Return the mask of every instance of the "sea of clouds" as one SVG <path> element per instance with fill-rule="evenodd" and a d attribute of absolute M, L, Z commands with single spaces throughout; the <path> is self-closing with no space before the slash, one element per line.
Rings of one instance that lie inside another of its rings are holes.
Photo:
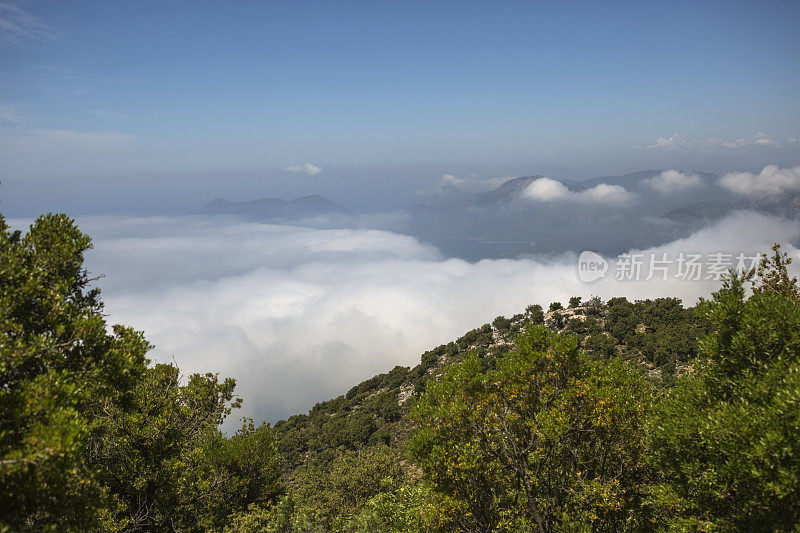
<path fill-rule="evenodd" d="M 79 226 L 93 237 L 95 248 L 86 255 L 89 272 L 105 276 L 96 283 L 101 287 L 110 323 L 124 323 L 144 331 L 155 348 L 151 355 L 157 361 L 175 361 L 184 372 L 215 372 L 238 379 L 237 391 L 246 401 L 238 415 L 273 421 L 308 409 L 315 403 L 341 394 L 360 381 L 398 365 L 414 366 L 422 352 L 450 341 L 500 315 L 511 316 L 533 303 L 565 302 L 571 296 L 627 297 L 633 299 L 675 296 L 690 305 L 720 286 L 717 280 L 683 281 L 670 273 L 668 280 L 616 281 L 613 261 L 605 278 L 589 284 L 579 281 L 576 254 L 570 253 L 554 258 L 487 259 L 474 263 L 443 257 L 438 250 L 411 237 L 386 231 L 359 229 L 317 229 L 297 226 L 244 223 L 201 217 L 156 217 L 140 218 L 103 216 L 78 219 Z M 768 250 L 774 241 L 798 243 L 800 228 L 798 224 L 750 213 L 738 213 L 689 237 L 643 253 L 667 254 L 674 259 L 680 252 L 708 254 L 721 251 L 754 253 Z M 799 251 L 789 245 L 786 249 L 796 258 Z"/>

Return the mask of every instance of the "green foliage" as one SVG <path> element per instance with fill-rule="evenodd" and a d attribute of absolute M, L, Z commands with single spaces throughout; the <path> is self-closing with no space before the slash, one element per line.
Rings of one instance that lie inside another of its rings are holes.
<path fill-rule="evenodd" d="M 455 527 L 455 520 L 462 507 L 459 503 L 436 491 L 426 482 L 404 484 L 392 492 L 382 492 L 369 500 L 362 511 L 351 523 L 354 530 L 368 532 L 405 533 L 427 533 L 453 531 Z"/>
<path fill-rule="evenodd" d="M 578 349 L 574 336 L 557 336 L 542 328 L 532 328 L 517 341 L 518 348 L 501 359 L 498 368 L 484 373 L 475 357 L 449 369 L 438 384 L 428 389 L 414 408 L 413 418 L 420 427 L 409 444 L 412 455 L 439 491 L 461 503 L 467 511 L 457 518 L 459 529 L 485 531 L 497 528 L 530 528 L 547 532 L 571 520 L 591 525 L 595 528 L 613 530 L 630 520 L 639 496 L 635 488 L 640 475 L 638 457 L 641 451 L 641 429 L 650 393 L 640 375 L 619 359 L 598 365 Z"/>
<path fill-rule="evenodd" d="M 145 356 L 150 347 L 141 333 L 117 325 L 108 333 L 98 290 L 89 288 L 90 279 L 83 267 L 83 256 L 91 241 L 64 215 L 40 216 L 26 236 L 11 231 L 0 216 L 0 487 L 0 527 L 27 531 L 192 530 L 221 527 L 228 515 L 253 503 L 266 503 L 278 492 L 276 462 L 267 427 L 256 429 L 251 424 L 229 440 L 216 427 L 238 402 L 231 402 L 235 382 L 230 379 L 220 382 L 214 375 L 194 375 L 182 386 L 177 367 L 167 365 L 150 366 Z"/>
<path fill-rule="evenodd" d="M 710 328 L 704 317 L 695 313 L 694 309 L 685 309 L 679 299 L 671 298 L 663 298 L 630 302 L 624 298 L 614 298 L 608 301 L 607 310 L 606 329 L 620 345 L 624 345 L 626 353 L 662 370 L 666 375 L 673 375 L 678 364 L 688 364 L 697 354 L 698 340 L 709 332 Z"/>
<path fill-rule="evenodd" d="M 563 309 L 563 305 L 559 302 L 552 302 L 549 307 L 549 311 L 551 312 L 561 310 Z"/>
<path fill-rule="evenodd" d="M 277 492 L 277 464 L 268 426 L 256 428 L 249 422 L 231 439 L 227 439 L 216 429 L 229 412 L 235 382 L 231 378 L 221 382 L 213 375 L 192 375 L 186 385 L 180 385 L 180 377 L 176 366 L 162 364 L 151 368 L 135 390 L 130 405 L 108 403 L 101 408 L 103 423 L 92 438 L 89 459 L 98 469 L 98 478 L 108 490 L 109 521 L 124 529 L 139 530 L 164 529 L 170 527 L 185 529 L 221 527 L 231 510 L 246 508 L 249 503 L 267 503 Z"/>
<path fill-rule="evenodd" d="M 541 305 L 534 304 L 530 305 L 526 308 L 526 315 L 530 323 L 536 325 L 540 325 L 544 324 L 544 313 Z"/>
<path fill-rule="evenodd" d="M 579 306 L 580 306 L 582 298 L 579 296 L 573 296 L 575 297 L 570 297 L 568 306 L 570 307 L 568 308 L 575 308 Z"/>
<path fill-rule="evenodd" d="M 133 387 L 146 371 L 145 355 L 150 347 L 139 332 L 117 326 L 111 334 L 107 332 L 98 291 L 87 289 L 90 281 L 83 267 L 83 254 L 90 246 L 90 239 L 79 231 L 70 219 L 62 215 L 49 215 L 38 218 L 25 236 L 11 231 L 0 215 L 0 476 L 0 522 L 16 529 L 74 529 L 97 522 L 97 513 L 92 503 L 103 493 L 84 454 L 88 437 L 101 423 L 96 416 L 107 402 L 128 402 Z"/>
<path fill-rule="evenodd" d="M 301 467 L 295 474 L 294 484 L 294 495 L 298 514 L 307 516 L 314 523 L 326 530 L 339 530 L 351 519 L 358 514 L 370 499 L 384 491 L 392 491 L 399 487 L 403 474 L 396 451 L 383 445 L 343 451 L 329 466 L 325 468 L 313 465 Z"/>
<path fill-rule="evenodd" d="M 550 329 L 560 330 L 564 328 L 566 324 L 565 315 L 558 311 L 553 311 L 549 319 L 546 324 Z"/>
<path fill-rule="evenodd" d="M 592 296 L 589 301 L 585 305 L 585 311 L 587 315 L 592 316 L 598 316 L 602 314 L 603 308 L 603 302 L 599 296 Z"/>
<path fill-rule="evenodd" d="M 700 343 L 700 358 L 695 364 L 695 372 L 679 381 L 656 410 L 649 429 L 652 463 L 659 480 L 652 488 L 652 504 L 661 522 L 672 528 L 713 531 L 744 530 L 794 531 L 800 520 L 800 307 L 798 303 L 796 282 L 787 276 L 780 254 L 776 250 L 775 261 L 755 275 L 753 296 L 746 298 L 743 279 L 734 275 L 725 281 L 722 289 L 714 294 L 713 300 L 702 302 L 698 309 L 713 326 L 714 332 Z"/>
<path fill-rule="evenodd" d="M 505 331 L 509 330 L 512 324 L 512 320 L 501 316 L 497 316 L 492 323 L 492 326 L 496 329 L 500 331 Z"/>

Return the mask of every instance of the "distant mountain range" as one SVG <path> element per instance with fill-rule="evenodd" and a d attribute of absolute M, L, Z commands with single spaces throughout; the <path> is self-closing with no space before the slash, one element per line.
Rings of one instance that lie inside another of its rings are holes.
<path fill-rule="evenodd" d="M 210 215 L 231 215 L 259 221 L 276 220 L 294 220 L 332 214 L 347 214 L 348 212 L 345 208 L 334 202 L 317 195 L 310 195 L 287 201 L 277 198 L 265 198 L 256 200 L 235 202 L 217 198 L 197 210 L 193 214 Z"/>
<path fill-rule="evenodd" d="M 461 191 L 451 191 L 431 199 L 431 203 L 418 203 L 404 208 L 407 216 L 381 222 L 377 219 L 367 223 L 369 227 L 409 234 L 436 246 L 447 256 L 476 260 L 491 257 L 514 257 L 526 254 L 551 254 L 588 249 L 612 255 L 634 248 L 647 248 L 682 238 L 735 211 L 748 210 L 795 219 L 800 217 L 800 192 L 757 198 L 741 198 L 719 187 L 717 175 L 696 171 L 681 171 L 700 177 L 699 183 L 688 189 L 665 194 L 654 189 L 648 180 L 661 174 L 662 170 L 647 170 L 616 176 L 604 176 L 583 180 L 557 179 L 572 192 L 580 192 L 604 184 L 623 187 L 632 194 L 630 200 L 620 204 L 585 201 L 559 202 L 534 202 L 523 197 L 524 190 L 541 176 L 524 176 L 506 180 L 493 190 L 472 194 Z M 229 215 L 260 222 L 276 222 L 287 221 L 319 227 L 364 227 L 364 221 L 340 205 L 316 194 L 287 201 L 275 197 L 237 203 L 218 198 L 194 212 L 203 215 Z"/>
<path fill-rule="evenodd" d="M 681 238 L 735 211 L 748 210 L 790 218 L 800 217 L 800 193 L 788 193 L 778 196 L 743 199 L 719 187 L 717 174 L 688 170 L 680 172 L 699 176 L 699 182 L 690 188 L 665 194 L 652 187 L 650 179 L 662 174 L 663 170 L 645 170 L 617 176 L 604 176 L 583 180 L 555 179 L 574 192 L 579 192 L 604 184 L 623 187 L 635 196 L 623 204 L 605 204 L 587 201 L 559 202 L 535 202 L 524 198 L 524 190 L 541 176 L 524 176 L 507 180 L 492 190 L 467 196 L 438 197 L 431 203 L 406 207 L 411 219 L 408 232 L 434 244 L 448 254 L 473 260 L 483 257 L 515 256 L 532 253 L 543 254 L 589 249 L 612 255 L 633 248 L 646 248 Z"/>
<path fill-rule="evenodd" d="M 772 215 L 788 218 L 794 218 L 800 215 L 800 192 L 785 192 L 781 194 L 754 198 L 746 198 L 733 203 L 717 202 L 703 202 L 674 209 L 665 214 L 666 218 L 678 222 L 689 222 L 712 221 L 722 217 L 734 211 L 743 210 L 750 210 Z"/>

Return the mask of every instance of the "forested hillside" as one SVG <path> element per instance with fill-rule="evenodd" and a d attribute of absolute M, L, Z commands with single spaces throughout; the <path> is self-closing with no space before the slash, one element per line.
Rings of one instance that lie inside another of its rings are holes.
<path fill-rule="evenodd" d="M 82 264 L 91 241 L 64 215 L 42 216 L 24 236 L 0 220 L 0 526 L 8 531 L 281 531 L 719 531 L 742 530 L 795 531 L 800 518 L 800 289 L 786 269 L 790 261 L 777 246 L 755 271 L 727 277 L 718 292 L 692 309 L 671 298 L 637 301 L 580 296 L 544 309 L 534 304 L 511 318 L 500 317 L 424 354 L 416 367 L 396 367 L 273 427 L 246 421 L 236 435 L 223 435 L 218 425 L 238 407 L 233 380 L 198 374 L 182 380 L 176 366 L 150 363 L 144 333 L 105 323 L 102 302 Z"/>

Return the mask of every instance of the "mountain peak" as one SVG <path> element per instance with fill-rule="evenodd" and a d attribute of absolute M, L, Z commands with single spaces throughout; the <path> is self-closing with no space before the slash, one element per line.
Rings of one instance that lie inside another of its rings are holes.
<path fill-rule="evenodd" d="M 538 175 L 536 176 L 526 176 L 514 178 L 505 181 L 492 191 L 475 195 L 463 202 L 461 206 L 486 206 L 501 202 L 506 203 L 518 200 L 522 191 L 534 181 L 543 177 Z"/>

